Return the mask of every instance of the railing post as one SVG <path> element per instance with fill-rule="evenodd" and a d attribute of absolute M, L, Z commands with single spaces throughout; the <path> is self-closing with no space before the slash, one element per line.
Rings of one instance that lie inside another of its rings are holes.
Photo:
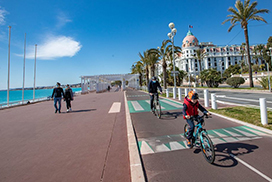
<path fill-rule="evenodd" d="M 169 98 L 169 91 L 167 87 L 166 92 L 166 97 Z"/>
<path fill-rule="evenodd" d="M 206 88 L 204 91 L 204 101 L 205 107 L 209 107 L 209 92 Z"/>
<path fill-rule="evenodd" d="M 178 93 L 180 102 L 182 99 L 182 92 L 181 88 L 178 88 Z"/>
<path fill-rule="evenodd" d="M 266 102 L 266 98 L 259 98 L 260 104 L 260 110 L 261 118 L 261 122 L 263 125 L 267 125 L 268 124 L 267 111 Z"/>
<path fill-rule="evenodd" d="M 216 94 L 211 94 L 211 97 L 212 109 L 215 109 L 216 111 L 217 107 L 216 98 Z"/>
<path fill-rule="evenodd" d="M 177 96 L 176 91 L 176 87 L 173 87 L 173 99 L 176 99 L 176 94 Z"/>
<path fill-rule="evenodd" d="M 185 98 L 188 94 L 188 88 L 183 89 L 185 90 Z"/>

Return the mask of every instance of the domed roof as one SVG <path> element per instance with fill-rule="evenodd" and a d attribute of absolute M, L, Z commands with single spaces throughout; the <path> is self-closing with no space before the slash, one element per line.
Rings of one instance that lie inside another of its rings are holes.
<path fill-rule="evenodd" d="M 194 36 L 190 30 L 189 30 L 186 37 L 183 39 L 182 43 L 182 47 L 184 48 L 188 47 L 197 46 L 199 42 L 198 43 L 198 39 Z"/>

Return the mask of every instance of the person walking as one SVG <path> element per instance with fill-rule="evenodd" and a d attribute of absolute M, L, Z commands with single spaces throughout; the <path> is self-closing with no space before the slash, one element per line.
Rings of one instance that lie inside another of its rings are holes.
<path fill-rule="evenodd" d="M 73 92 L 69 85 L 68 83 L 64 93 L 64 98 L 66 102 L 67 112 L 72 111 L 71 104 L 72 99 L 73 101 Z"/>
<path fill-rule="evenodd" d="M 58 82 L 57 81 L 56 88 L 55 87 L 52 94 L 52 98 L 54 98 L 54 102 L 55 112 L 56 114 L 58 110 L 60 114 L 61 112 L 61 101 L 63 96 L 64 98 L 64 93 L 62 88 L 59 86 L 62 85 Z M 57 101 L 58 103 L 58 108 L 57 105 Z"/>

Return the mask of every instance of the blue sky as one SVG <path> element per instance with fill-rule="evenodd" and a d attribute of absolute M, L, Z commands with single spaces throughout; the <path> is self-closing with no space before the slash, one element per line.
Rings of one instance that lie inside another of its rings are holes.
<path fill-rule="evenodd" d="M 168 24 L 173 21 L 178 29 L 175 38 L 175 44 L 180 46 L 188 30 L 188 25 L 194 26 L 191 30 L 200 42 L 212 42 L 217 45 L 224 45 L 241 44 L 244 40 L 244 35 L 239 24 L 230 33 L 226 32 L 231 24 L 220 25 L 228 16 L 227 8 L 234 6 L 235 0 L 210 0 L 137 0 L 131 1 L 117 0 L 20 0 L 0 0 L 0 90 L 7 88 L 8 48 L 8 26 L 12 26 L 11 31 L 11 53 L 10 88 L 22 87 L 24 34 L 27 33 L 26 66 L 26 87 L 33 87 L 34 51 L 35 44 L 38 44 L 37 55 L 37 69 L 36 86 L 45 86 L 54 85 L 58 81 L 64 84 L 80 83 L 80 75 L 87 75 L 129 73 L 133 63 L 139 60 L 138 53 L 146 50 L 160 46 L 162 41 L 168 38 L 166 33 L 170 32 Z M 249 28 L 250 44 L 266 43 L 268 38 L 272 35 L 272 13 L 260 15 L 265 18 L 268 24 L 261 22 L 249 22 Z M 258 9 L 266 8 L 272 10 L 271 0 L 258 0 Z"/>

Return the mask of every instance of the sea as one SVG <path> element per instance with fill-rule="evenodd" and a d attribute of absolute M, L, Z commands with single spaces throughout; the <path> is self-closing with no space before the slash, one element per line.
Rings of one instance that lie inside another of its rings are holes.
<path fill-rule="evenodd" d="M 47 98 L 52 96 L 53 89 L 35 89 L 35 100 L 40 99 L 42 99 Z M 15 104 L 13 103 L 18 103 L 22 101 L 22 90 L 10 90 L 9 93 L 9 102 Z M 7 90 L 2 90 L 4 91 L 0 91 L 0 105 L 5 105 L 7 102 Z M 33 100 L 33 90 L 24 90 L 24 101 Z M 73 92 L 81 92 L 81 88 L 72 88 Z"/>

